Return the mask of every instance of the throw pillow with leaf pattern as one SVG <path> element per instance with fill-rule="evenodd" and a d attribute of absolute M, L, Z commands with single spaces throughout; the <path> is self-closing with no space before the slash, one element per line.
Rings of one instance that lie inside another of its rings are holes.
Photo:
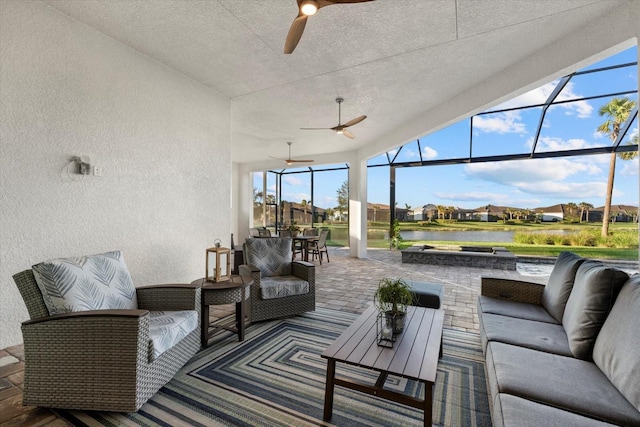
<path fill-rule="evenodd" d="M 136 291 L 120 250 L 101 254 L 77 257 L 55 259 L 42 262 L 32 267 L 36 281 L 48 310 L 51 315 L 60 313 L 107 309 L 137 309 Z"/>

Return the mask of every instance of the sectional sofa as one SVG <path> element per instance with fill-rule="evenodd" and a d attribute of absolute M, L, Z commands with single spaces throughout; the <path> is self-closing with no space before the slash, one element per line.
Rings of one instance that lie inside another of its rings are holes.
<path fill-rule="evenodd" d="M 482 344 L 486 360 L 486 370 L 494 426 L 606 426 L 610 425 L 640 426 L 640 273 L 629 277 L 626 273 L 597 261 L 584 259 L 570 252 L 565 252 L 559 255 L 546 285 L 520 281 L 482 277 L 482 293 L 477 302 Z"/>

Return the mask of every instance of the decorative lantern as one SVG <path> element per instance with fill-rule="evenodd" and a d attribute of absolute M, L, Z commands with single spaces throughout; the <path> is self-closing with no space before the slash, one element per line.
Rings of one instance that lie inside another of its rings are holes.
<path fill-rule="evenodd" d="M 378 312 L 377 316 L 376 327 L 376 337 L 378 345 L 384 347 L 392 348 L 396 339 L 396 331 L 397 329 L 395 324 L 396 316 L 389 316 L 383 312 Z"/>
<path fill-rule="evenodd" d="M 205 281 L 218 282 L 230 280 L 231 276 L 230 261 L 230 249 L 218 246 L 216 241 L 216 246 L 211 248 L 206 249 L 206 262 Z M 211 254 L 215 254 L 215 266 L 213 266 L 213 270 L 210 275 L 209 262 Z M 223 268 L 223 262 L 221 258 L 226 255 L 226 268 Z"/>

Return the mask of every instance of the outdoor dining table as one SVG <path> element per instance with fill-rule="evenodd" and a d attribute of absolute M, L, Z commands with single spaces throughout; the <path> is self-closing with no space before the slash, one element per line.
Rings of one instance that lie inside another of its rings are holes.
<path fill-rule="evenodd" d="M 310 236 L 298 235 L 293 237 L 294 244 L 299 241 L 302 245 L 302 247 L 303 261 L 308 262 L 309 260 L 309 245 L 310 243 L 318 240 L 318 236 Z"/>

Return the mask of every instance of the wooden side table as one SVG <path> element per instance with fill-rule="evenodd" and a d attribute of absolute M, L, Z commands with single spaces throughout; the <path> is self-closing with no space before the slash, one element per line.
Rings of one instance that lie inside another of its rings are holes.
<path fill-rule="evenodd" d="M 192 282 L 192 284 L 201 285 L 201 343 L 202 347 L 208 347 L 208 342 L 211 337 L 209 333 L 210 327 L 214 329 L 223 329 L 238 333 L 239 342 L 244 340 L 246 309 L 246 301 L 250 296 L 250 291 L 249 289 L 253 282 L 252 280 L 243 281 L 241 276 L 233 275 L 230 280 L 219 282 L 213 282 L 207 281 L 203 277 Z M 221 325 L 213 324 L 209 324 L 209 305 L 222 305 L 236 303 L 235 316 L 235 320 Z"/>

